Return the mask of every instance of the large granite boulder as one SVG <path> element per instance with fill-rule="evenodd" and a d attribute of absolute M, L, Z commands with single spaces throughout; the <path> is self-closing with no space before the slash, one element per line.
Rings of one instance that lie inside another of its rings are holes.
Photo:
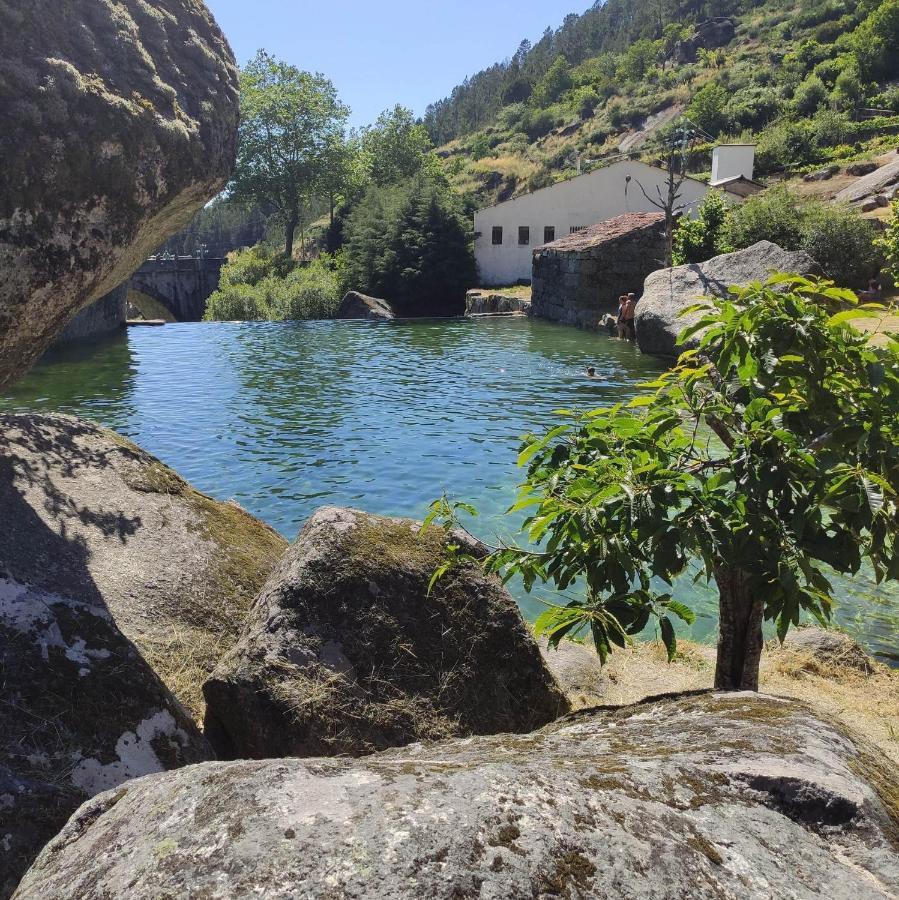
<path fill-rule="evenodd" d="M 803 251 L 785 251 L 774 243 L 762 241 L 744 250 L 715 257 L 707 262 L 660 270 L 649 275 L 645 280 L 643 295 L 638 304 L 635 323 L 637 343 L 642 352 L 671 357 L 678 355 L 677 338 L 683 329 L 697 321 L 701 314 L 681 315 L 682 311 L 702 298 L 710 296 L 726 297 L 730 286 L 744 286 L 756 281 L 765 281 L 772 272 L 786 272 L 806 275 L 817 274 L 820 270 L 816 262 Z"/>
<path fill-rule="evenodd" d="M 511 596 L 474 561 L 457 566 L 428 592 L 431 575 L 445 557 L 446 532 L 438 527 L 422 531 L 417 523 L 326 507 L 312 515 L 253 606 L 244 634 L 204 687 L 207 704 L 206 731 L 221 757 L 232 758 L 326 755 L 356 755 L 416 741 L 457 735 L 532 730 L 568 710 L 566 701 L 549 674 Z"/>
<path fill-rule="evenodd" d="M 277 760 L 203 764 L 130 782 L 85 804 L 44 851 L 25 878 L 15 900 L 136 900 L 148 897 L 265 898 L 323 897 L 384 898 L 696 898 L 882 898 L 891 896 L 899 879 L 896 845 L 899 780 L 866 746 L 853 740 L 794 701 L 748 694 L 705 695 L 659 700 L 617 710 L 584 712 L 535 734 L 479 737 L 389 751 L 359 760 Z"/>
<path fill-rule="evenodd" d="M 0 569 L 31 590 L 62 596 L 90 611 L 109 617 L 197 718 L 203 717 L 202 683 L 240 635 L 247 611 L 287 546 L 282 537 L 234 504 L 218 502 L 194 490 L 171 469 L 121 436 L 91 423 L 64 416 L 0 414 Z"/>
<path fill-rule="evenodd" d="M 30 0 L 26 3 L 0 3 L 0 160 L 0 387 L 26 370 L 79 310 L 124 282 L 139 263 L 224 186 L 234 164 L 238 115 L 238 76 L 229 47 L 201 0 Z"/>
<path fill-rule="evenodd" d="M 859 170 L 858 174 L 863 175 L 856 181 L 839 192 L 836 196 L 836 201 L 856 205 L 863 204 L 867 199 L 883 195 L 891 195 L 893 191 L 899 184 L 899 157 L 897 159 L 879 167 L 875 164 L 867 171 Z"/>
<path fill-rule="evenodd" d="M 387 301 L 365 295 L 355 291 L 350 291 L 343 297 L 336 314 L 337 319 L 390 320 L 395 319 L 395 313 Z"/>
<path fill-rule="evenodd" d="M 54 590 L 49 576 L 46 586 L 18 581 L 3 561 L 0 565 L 0 672 L 3 678 L 0 700 L 0 898 L 7 898 L 34 857 L 82 802 L 131 778 L 213 758 L 210 748 L 190 718 L 129 641 L 119 631 L 95 588 L 92 595 L 83 582 L 67 590 L 60 581 Z M 32 531 L 29 510 L 4 508 L 2 530 Z M 58 559 L 48 556 L 42 563 L 47 570 L 65 566 L 69 553 Z M 84 563 L 85 548 L 72 536 L 72 541 Z M 58 535 L 56 544 L 63 545 L 68 538 Z M 23 519 L 9 516 L 16 511 Z"/>

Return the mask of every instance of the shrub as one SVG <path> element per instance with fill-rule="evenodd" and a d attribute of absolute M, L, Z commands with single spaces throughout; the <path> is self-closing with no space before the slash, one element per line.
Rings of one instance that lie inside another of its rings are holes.
<path fill-rule="evenodd" d="M 848 117 L 845 113 L 827 109 L 819 111 L 813 121 L 814 138 L 817 145 L 822 148 L 834 147 L 845 142 L 851 130 L 851 124 Z"/>
<path fill-rule="evenodd" d="M 839 109 L 850 110 L 854 109 L 862 103 L 865 93 L 858 67 L 855 63 L 851 62 L 842 69 L 836 79 L 831 97 L 834 103 Z"/>
<path fill-rule="evenodd" d="M 859 288 L 879 269 L 879 256 L 875 243 L 876 234 L 873 225 L 849 208 L 814 202 L 800 203 L 786 188 L 776 187 L 749 199 L 741 206 L 733 209 L 724 230 L 725 240 L 735 249 L 743 249 L 763 240 L 772 241 L 787 250 L 804 250 L 820 265 L 824 274 L 842 286 Z"/>
<path fill-rule="evenodd" d="M 332 317 L 335 313 L 343 292 L 341 256 L 324 254 L 308 265 L 301 265 L 265 247 L 255 247 L 232 255 L 223 270 L 219 289 L 209 298 L 204 319 L 232 321 L 316 319 Z"/>
<path fill-rule="evenodd" d="M 892 205 L 892 216 L 885 232 L 876 242 L 878 249 L 883 253 L 888 271 L 895 283 L 899 286 L 899 201 L 894 201 Z"/>
<path fill-rule="evenodd" d="M 795 199 L 785 187 L 775 187 L 748 199 L 743 204 L 732 211 L 726 230 L 728 243 L 735 249 L 743 249 L 763 240 L 770 241 L 787 250 L 796 250 L 800 248 L 802 235 L 802 218 Z"/>
<path fill-rule="evenodd" d="M 729 207 L 727 202 L 719 191 L 710 191 L 699 207 L 696 218 L 683 218 L 678 225 L 673 240 L 673 265 L 703 262 L 730 249 L 726 239 L 726 229 Z"/>
<path fill-rule="evenodd" d="M 769 174 L 791 168 L 807 165 L 817 159 L 817 148 L 812 123 L 807 120 L 792 121 L 783 119 L 764 130 L 758 142 L 757 149 L 757 166 L 759 175 Z"/>
<path fill-rule="evenodd" d="M 727 122 L 725 111 L 729 99 L 727 93 L 718 83 L 710 82 L 696 92 L 690 105 L 687 110 L 687 116 L 700 128 L 712 136 L 716 136 L 725 129 Z"/>
<path fill-rule="evenodd" d="M 796 110 L 801 116 L 808 116 L 816 112 L 827 101 L 828 93 L 823 81 L 817 75 L 811 75 L 799 86 L 794 96 L 793 102 Z"/>

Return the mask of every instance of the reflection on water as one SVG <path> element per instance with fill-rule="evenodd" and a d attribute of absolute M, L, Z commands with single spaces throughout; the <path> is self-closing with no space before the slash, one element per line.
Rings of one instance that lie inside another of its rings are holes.
<path fill-rule="evenodd" d="M 312 510 L 324 504 L 351 505 L 379 513 L 423 517 L 429 502 L 444 491 L 475 503 L 483 513 L 475 528 L 487 540 L 514 533 L 518 523 L 503 516 L 522 474 L 515 464 L 519 435 L 551 423 L 555 408 L 596 406 L 628 399 L 637 392 L 636 384 L 660 372 L 658 361 L 640 355 L 631 344 L 544 323 L 507 319 L 472 322 L 461 320 L 384 324 L 353 322 L 210 324 L 171 324 L 161 328 L 139 328 L 99 343 L 53 351 L 0 402 L 0 407 L 63 411 L 92 418 L 124 433 L 174 467 L 199 488 L 221 499 L 233 498 L 291 539 Z M 898 654 L 899 590 L 877 588 L 868 577 L 838 582 L 838 620 L 876 651 Z M 704 641 L 714 636 L 715 591 L 684 579 L 677 592 L 690 599 L 700 615 L 689 634 Z M 527 615 L 534 615 L 540 602 L 515 589 Z M 582 373 L 588 363 L 596 366 L 598 379 L 587 379 Z"/>

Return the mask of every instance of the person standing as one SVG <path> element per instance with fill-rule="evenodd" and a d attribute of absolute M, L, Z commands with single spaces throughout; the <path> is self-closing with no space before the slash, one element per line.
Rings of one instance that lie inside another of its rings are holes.
<path fill-rule="evenodd" d="M 630 293 L 622 299 L 625 301 L 620 314 L 620 320 L 623 324 L 623 336 L 629 340 L 635 340 L 636 336 L 635 325 L 635 316 L 637 301 L 635 293 Z M 622 329 L 618 329 L 620 334 Z"/>

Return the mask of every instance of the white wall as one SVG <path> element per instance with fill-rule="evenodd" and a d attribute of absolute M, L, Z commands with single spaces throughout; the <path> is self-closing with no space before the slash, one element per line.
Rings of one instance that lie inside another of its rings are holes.
<path fill-rule="evenodd" d="M 755 145 L 741 145 L 724 145 L 714 148 L 712 158 L 712 165 L 711 184 L 717 184 L 733 178 L 743 177 L 752 181 L 754 173 Z"/>
<path fill-rule="evenodd" d="M 657 197 L 656 187 L 667 193 L 667 172 L 636 161 L 623 161 L 475 213 L 475 254 L 480 273 L 480 283 L 485 286 L 497 286 L 531 278 L 533 249 L 543 245 L 544 226 L 555 226 L 555 239 L 567 236 L 572 226 L 589 226 L 628 212 L 659 212 L 641 193 L 638 181 L 651 197 Z M 681 189 L 681 202 L 689 210 L 693 210 L 708 192 L 708 186 L 698 180 L 686 179 Z M 530 245 L 518 246 L 518 226 L 530 227 Z M 492 244 L 493 226 L 503 226 L 503 242 L 501 246 Z"/>

